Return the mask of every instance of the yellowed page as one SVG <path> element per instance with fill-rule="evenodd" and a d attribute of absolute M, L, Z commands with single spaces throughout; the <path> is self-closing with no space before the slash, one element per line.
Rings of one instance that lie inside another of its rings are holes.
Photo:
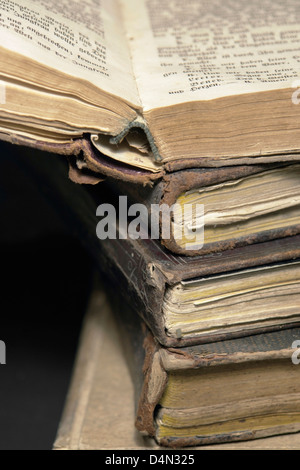
<path fill-rule="evenodd" d="M 19 53 L 42 64 L 79 78 L 85 79 L 107 92 L 120 97 L 135 105 L 140 105 L 136 86 L 133 76 L 128 46 L 123 29 L 120 13 L 117 0 L 104 0 L 79 2 L 75 0 L 33 0 L 29 2 L 25 0 L 0 0 L 0 42 L 1 46 L 11 51 Z"/>
<path fill-rule="evenodd" d="M 205 100 L 226 96 L 283 88 L 298 87 L 300 75 L 300 38 L 299 21 L 300 5 L 299 0 L 190 0 L 186 2 L 179 0 L 121 0 L 126 26 L 130 40 L 134 70 L 144 110 L 190 101 Z"/>

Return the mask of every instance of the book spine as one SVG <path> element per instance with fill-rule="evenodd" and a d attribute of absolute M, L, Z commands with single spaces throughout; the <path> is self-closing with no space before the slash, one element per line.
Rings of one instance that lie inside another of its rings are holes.
<path fill-rule="evenodd" d="M 155 437 L 156 433 L 155 420 L 154 422 L 155 411 L 160 399 L 164 392 L 168 381 L 168 377 L 167 373 L 164 369 L 161 361 L 159 347 L 151 333 L 146 330 L 145 331 L 143 346 L 145 353 L 145 358 L 143 368 L 143 386 L 140 393 L 136 415 L 135 425 L 138 430 L 144 435 Z"/>
<path fill-rule="evenodd" d="M 117 323 L 121 343 L 123 347 L 123 354 L 127 361 L 128 366 L 134 386 L 135 396 L 135 425 L 142 435 L 151 436 L 155 436 L 155 432 L 154 415 L 156 407 L 165 389 L 167 381 L 167 375 L 160 357 L 160 347 L 151 332 L 137 314 L 130 304 L 119 297 L 114 296 L 111 288 L 107 291 Z"/>
<path fill-rule="evenodd" d="M 105 240 L 101 241 L 98 260 L 101 265 L 101 271 L 107 273 L 110 281 L 114 283 L 115 287 L 118 291 L 133 307 L 148 326 L 160 343 L 168 345 L 170 340 L 165 333 L 164 323 L 162 313 L 162 307 L 166 285 L 166 278 L 162 273 L 143 251 L 143 248 L 140 243 L 132 243 L 128 240 L 118 238 L 114 240 Z"/>

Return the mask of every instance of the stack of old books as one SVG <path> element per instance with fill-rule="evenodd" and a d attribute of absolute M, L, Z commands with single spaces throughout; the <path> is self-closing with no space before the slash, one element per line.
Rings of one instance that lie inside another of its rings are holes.
<path fill-rule="evenodd" d="M 86 243 L 111 285 L 118 287 L 118 295 L 127 302 L 115 307 L 134 348 L 133 360 L 139 358 L 143 344 L 144 367 L 136 366 L 135 375 L 143 374 L 136 415 L 136 427 L 164 446 L 192 446 L 207 443 L 250 439 L 300 430 L 300 396 L 297 384 L 297 342 L 300 338 L 300 217 L 299 60 L 296 53 L 299 49 L 300 37 L 294 26 L 300 9 L 297 0 L 249 2 L 199 2 L 128 0 L 103 0 L 100 8 L 91 1 L 79 6 L 71 0 L 61 5 L 17 0 L 1 10 L 1 138 L 10 142 L 69 156 L 69 182 L 60 184 L 58 173 L 51 176 L 51 160 L 36 173 L 51 179 L 58 203 L 73 220 L 77 220 Z"/>

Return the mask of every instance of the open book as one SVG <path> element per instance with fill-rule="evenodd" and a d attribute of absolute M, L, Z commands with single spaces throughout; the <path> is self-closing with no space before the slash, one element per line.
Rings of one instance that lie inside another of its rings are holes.
<path fill-rule="evenodd" d="M 206 2 L 190 0 L 187 4 L 179 0 L 88 0 L 82 3 L 71 0 L 60 2 L 40 0 L 9 0 L 1 3 L 0 32 L 1 45 L 0 134 L 2 139 L 33 145 L 63 153 L 85 153 L 85 161 L 79 161 L 78 166 L 109 173 L 113 164 L 123 171 L 124 178 L 132 176 L 128 168 L 138 168 L 145 177 L 155 179 L 164 171 L 190 167 L 217 166 L 256 162 L 291 160 L 300 159 L 299 114 L 299 56 L 300 34 L 297 28 L 299 5 L 297 0 L 273 0 L 224 2 L 217 0 Z"/>

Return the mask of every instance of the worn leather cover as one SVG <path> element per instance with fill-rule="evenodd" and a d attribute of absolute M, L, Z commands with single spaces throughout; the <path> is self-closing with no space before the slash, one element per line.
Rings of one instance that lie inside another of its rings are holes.
<path fill-rule="evenodd" d="M 77 183 L 96 184 L 107 177 L 111 177 L 116 180 L 124 180 L 130 182 L 144 184 L 150 184 L 157 179 L 160 179 L 164 171 L 160 173 L 154 173 L 127 165 L 107 157 L 98 151 L 91 143 L 89 136 L 85 136 L 63 143 L 54 143 L 36 139 L 34 140 L 18 134 L 6 134 L 0 133 L 0 140 L 24 147 L 40 150 L 49 153 L 53 153 L 66 156 L 70 162 L 69 175 L 72 180 Z"/>

